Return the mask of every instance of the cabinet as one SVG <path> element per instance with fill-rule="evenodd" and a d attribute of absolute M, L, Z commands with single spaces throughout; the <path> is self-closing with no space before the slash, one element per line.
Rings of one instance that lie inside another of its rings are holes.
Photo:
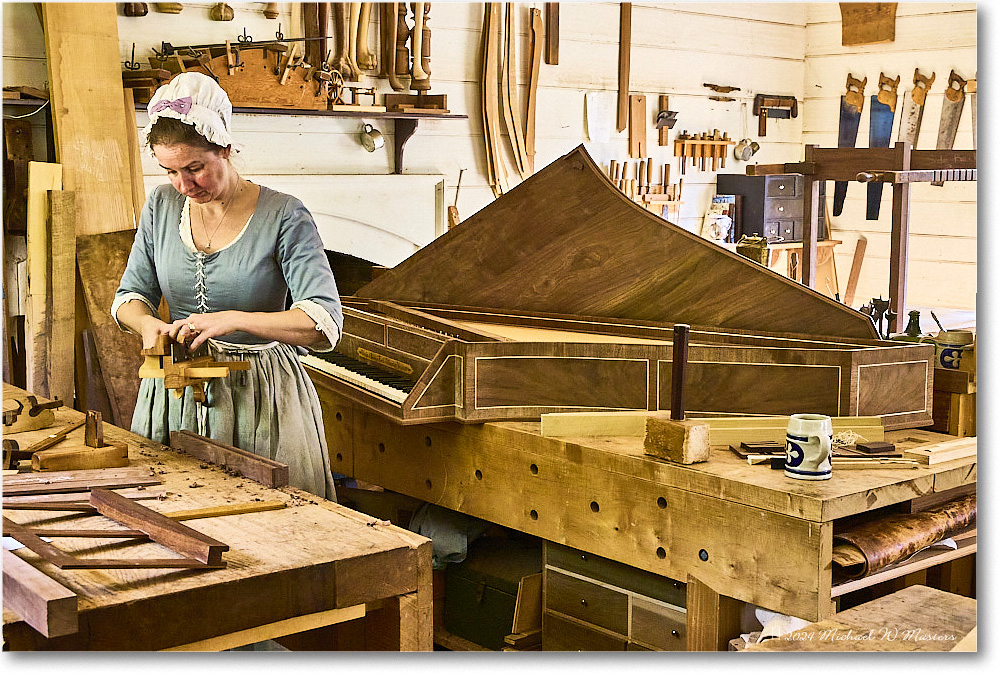
<path fill-rule="evenodd" d="M 742 203 L 738 229 L 734 229 L 733 238 L 737 242 L 741 235 L 754 236 L 763 236 L 770 241 L 801 241 L 803 236 L 803 219 L 805 210 L 804 177 L 798 174 L 758 176 L 748 176 L 736 174 L 718 174 L 716 193 L 740 195 Z M 818 239 L 825 238 L 825 213 L 822 207 L 825 199 L 825 182 L 820 182 L 820 208 L 818 216 Z"/>
<path fill-rule="evenodd" d="M 542 648 L 546 651 L 603 651 L 648 650 L 681 651 L 686 649 L 686 584 L 660 576 L 582 551 L 546 541 L 544 546 Z"/>

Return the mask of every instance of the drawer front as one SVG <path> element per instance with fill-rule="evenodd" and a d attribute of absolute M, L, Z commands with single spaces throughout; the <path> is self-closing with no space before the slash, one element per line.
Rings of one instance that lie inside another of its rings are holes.
<path fill-rule="evenodd" d="M 624 651 L 626 646 L 626 639 L 622 637 L 615 637 L 599 631 L 589 628 L 578 623 L 545 613 L 542 618 L 542 651 Z"/>
<path fill-rule="evenodd" d="M 779 176 L 771 176 L 767 177 L 765 192 L 765 197 L 801 197 L 802 195 L 804 181 L 802 177 L 793 175 L 783 175 Z"/>
<path fill-rule="evenodd" d="M 788 221 L 769 221 L 764 223 L 763 232 L 763 236 L 769 240 L 776 239 L 783 236 L 782 231 Z"/>
<path fill-rule="evenodd" d="M 765 205 L 764 214 L 765 221 L 770 220 L 780 220 L 801 219 L 803 215 L 803 203 L 801 199 L 768 199 Z"/>
<path fill-rule="evenodd" d="M 548 569 L 545 576 L 545 609 L 559 612 L 620 634 L 624 636 L 628 634 L 628 596 L 620 592 Z"/>
<path fill-rule="evenodd" d="M 648 646 L 667 651 L 686 651 L 686 612 L 666 607 L 635 597 L 632 606 L 631 639 Z"/>
<path fill-rule="evenodd" d="M 686 606 L 686 584 L 595 555 L 551 542 L 544 542 L 545 564 L 572 572 L 630 591 L 682 607 Z"/>

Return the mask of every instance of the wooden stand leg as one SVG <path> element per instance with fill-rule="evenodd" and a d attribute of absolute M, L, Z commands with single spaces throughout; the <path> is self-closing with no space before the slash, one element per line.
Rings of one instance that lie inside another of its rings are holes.
<path fill-rule="evenodd" d="M 719 594 L 689 574 L 687 581 L 687 651 L 726 651 L 729 640 L 739 634 L 743 602 Z"/>

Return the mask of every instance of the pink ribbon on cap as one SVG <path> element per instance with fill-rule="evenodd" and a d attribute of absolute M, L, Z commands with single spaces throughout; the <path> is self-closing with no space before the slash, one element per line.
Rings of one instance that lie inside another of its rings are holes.
<path fill-rule="evenodd" d="M 189 95 L 175 100 L 168 100 L 164 99 L 157 102 L 148 112 L 154 113 L 169 109 L 173 110 L 181 114 L 187 114 L 190 110 L 192 106 L 192 99 Z"/>

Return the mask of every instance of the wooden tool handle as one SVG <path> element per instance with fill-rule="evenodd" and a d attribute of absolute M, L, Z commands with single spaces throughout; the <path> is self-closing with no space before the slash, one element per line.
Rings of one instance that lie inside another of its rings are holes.
<path fill-rule="evenodd" d="M 688 355 L 690 326 L 686 324 L 675 324 L 673 329 L 672 364 L 671 397 L 671 420 L 684 420 L 684 384 Z"/>
<path fill-rule="evenodd" d="M 75 423 L 71 424 L 59 431 L 48 436 L 26 448 L 25 452 L 33 454 L 33 453 L 48 449 L 65 439 L 69 433 L 83 426 L 87 422 L 85 418 Z"/>

